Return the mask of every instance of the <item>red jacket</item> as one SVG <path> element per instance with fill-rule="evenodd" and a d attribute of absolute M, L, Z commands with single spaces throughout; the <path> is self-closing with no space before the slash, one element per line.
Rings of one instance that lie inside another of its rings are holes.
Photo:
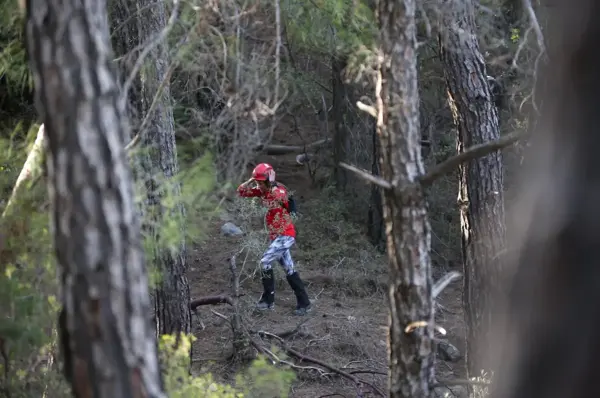
<path fill-rule="evenodd" d="M 241 197 L 258 197 L 262 198 L 263 205 L 269 209 L 266 214 L 265 218 L 270 239 L 273 240 L 279 236 L 287 236 L 296 237 L 296 231 L 289 212 L 289 204 L 287 200 L 281 201 L 275 200 L 271 192 L 274 187 L 267 191 L 263 191 L 259 188 L 244 187 L 242 183 L 237 189 L 238 193 Z M 278 189 L 287 191 L 283 186 L 277 185 Z"/>

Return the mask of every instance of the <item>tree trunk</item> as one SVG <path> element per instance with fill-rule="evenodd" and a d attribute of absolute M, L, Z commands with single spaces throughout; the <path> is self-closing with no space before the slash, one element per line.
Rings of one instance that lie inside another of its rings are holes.
<path fill-rule="evenodd" d="M 27 5 L 27 43 L 35 83 L 36 101 L 46 130 L 49 152 L 47 158 L 49 196 L 51 201 L 56 255 L 62 275 L 64 308 L 60 331 L 64 344 L 65 372 L 72 385 L 75 397 L 129 398 L 134 397 L 165 397 L 162 387 L 152 326 L 148 315 L 151 309 L 137 212 L 135 207 L 131 172 L 123 149 L 127 132 L 125 110 L 119 107 L 119 89 L 111 63 L 113 56 L 110 45 L 105 0 L 28 0 Z"/>
<path fill-rule="evenodd" d="M 509 306 L 504 312 L 508 318 L 500 330 L 505 334 L 502 340 L 496 340 L 502 347 L 502 364 L 493 398 L 583 398 L 600 396 L 597 367 L 600 350 L 598 331 L 600 327 L 600 266 L 600 214 L 597 207 L 600 202 L 599 133 L 600 116 L 597 99 L 599 89 L 600 2 L 587 0 L 544 3 L 552 19 L 550 23 L 551 31 L 546 33 L 548 69 L 542 68 L 537 88 L 537 96 L 544 99 L 542 118 L 531 137 L 531 145 L 526 164 L 527 170 L 520 188 L 517 231 L 511 238 L 519 246 L 515 256 L 516 266 Z"/>
<path fill-rule="evenodd" d="M 181 196 L 181 188 L 174 178 L 178 171 L 177 152 L 175 142 L 175 131 L 169 81 L 159 93 L 159 87 L 164 79 L 169 79 L 170 56 L 164 43 L 160 43 L 151 52 L 140 76 L 141 94 L 140 115 L 147 116 L 153 101 L 157 101 L 156 108 L 150 117 L 147 131 L 141 131 L 143 146 L 140 158 L 141 178 L 144 178 L 147 191 L 147 210 L 150 216 L 157 215 L 157 220 L 149 220 L 148 234 L 160 238 L 161 217 L 175 221 L 181 235 L 173 248 L 157 247 L 154 256 L 154 262 L 161 274 L 155 294 L 156 328 L 157 335 L 183 332 L 187 334 L 191 333 L 190 288 L 186 274 L 185 239 L 183 227 L 184 211 L 182 203 L 178 202 Z M 138 0 L 138 9 L 147 11 L 141 14 L 142 23 L 139 24 L 139 43 L 146 42 L 164 29 L 167 21 L 165 3 L 156 3 L 152 0 Z M 168 201 L 175 203 L 172 208 L 167 208 L 164 204 L 167 195 L 172 199 Z"/>
<path fill-rule="evenodd" d="M 391 314 L 389 335 L 390 397 L 398 398 L 417 397 L 428 397 L 433 379 L 434 354 L 432 349 L 433 327 L 433 310 L 430 250 L 430 229 L 424 195 L 420 184 L 415 183 L 424 170 L 421 155 L 421 137 L 419 129 L 419 101 L 417 85 L 416 49 L 415 0 L 379 0 L 377 10 L 383 59 L 379 65 L 376 91 L 377 113 L 377 131 L 381 145 L 380 168 L 382 178 L 393 183 L 394 188 L 382 190 L 383 210 L 387 236 L 387 250 L 389 258 L 389 297 Z M 425 322 L 425 326 L 411 331 L 405 329 L 415 322 Z"/>
<path fill-rule="evenodd" d="M 482 370 L 490 371 L 481 345 L 488 342 L 492 318 L 492 299 L 498 293 L 499 273 L 502 267 L 501 252 L 505 246 L 505 226 L 502 155 L 499 151 L 459 166 L 459 192 L 458 199 L 461 221 L 464 285 L 463 299 L 467 329 L 466 354 L 468 377 L 480 377 Z M 498 114 L 486 78 L 486 69 L 475 32 L 473 3 L 469 0 L 456 4 L 452 1 L 444 1 L 444 25 L 446 29 L 440 36 L 440 47 L 448 89 L 449 102 L 457 128 L 457 148 L 458 154 L 473 145 L 499 139 Z"/>
<path fill-rule="evenodd" d="M 156 329 L 157 337 L 162 334 L 191 333 L 191 321 L 189 284 L 186 274 L 185 243 L 183 227 L 184 207 L 177 201 L 181 194 L 181 187 L 172 179 L 178 172 L 177 153 L 175 143 L 175 131 L 169 81 L 160 86 L 164 79 L 169 79 L 170 57 L 164 43 L 159 43 L 149 54 L 139 78 L 134 83 L 128 97 L 130 114 L 138 115 L 138 130 L 145 118 L 149 117 L 145 131 L 138 131 L 142 138 L 141 150 L 136 159 L 136 173 L 145 186 L 147 199 L 142 206 L 144 217 L 143 230 L 153 239 L 159 240 L 164 218 L 179 223 L 180 237 L 174 248 L 156 244 L 152 260 L 154 268 L 161 274 L 154 295 Z M 167 17 L 165 4 L 143 0 L 131 1 L 116 2 L 112 16 L 113 26 L 119 26 L 121 33 L 114 39 L 120 54 L 127 60 L 120 65 L 125 80 L 130 72 L 131 67 L 139 53 L 130 53 L 137 47 L 142 46 L 162 31 L 166 27 Z M 168 194 L 170 203 L 175 203 L 172 209 L 163 205 Z M 155 110 L 149 115 L 149 111 L 156 100 Z M 132 18 L 135 13 L 138 18 Z"/>
<path fill-rule="evenodd" d="M 348 176 L 346 170 L 338 165 L 341 162 L 346 162 L 349 148 L 349 133 L 345 121 L 346 121 L 347 109 L 346 102 L 348 94 L 348 87 L 344 82 L 342 76 L 343 71 L 347 63 L 347 58 L 335 55 L 332 58 L 332 113 L 334 124 L 334 138 L 333 142 L 334 168 L 334 179 L 337 186 L 342 190 L 346 188 Z"/>
<path fill-rule="evenodd" d="M 381 193 L 381 188 L 375 185 L 372 185 L 371 190 L 371 196 L 368 214 L 368 234 L 373 245 L 379 249 L 384 250 L 385 248 L 385 225 L 383 217 L 383 213 Z M 373 147 L 372 154 L 372 162 L 371 173 L 376 176 L 380 176 L 379 165 L 379 157 L 380 151 L 377 130 L 374 124 L 372 126 L 372 143 Z"/>

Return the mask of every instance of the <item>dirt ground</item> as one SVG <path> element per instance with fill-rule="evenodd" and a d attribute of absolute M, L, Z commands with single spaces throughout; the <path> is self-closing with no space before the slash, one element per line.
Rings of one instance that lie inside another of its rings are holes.
<path fill-rule="evenodd" d="M 385 299 L 385 277 L 369 291 L 354 295 L 347 293 L 332 276 L 330 265 L 321 263 L 318 258 L 310 258 L 304 253 L 303 240 L 300 234 L 292 252 L 299 271 L 306 284 L 314 309 L 307 317 L 294 317 L 295 298 L 282 273 L 277 268 L 276 301 L 275 311 L 256 313 L 251 309 L 262 293 L 259 276 L 247 277 L 256 266 L 252 261 L 243 261 L 243 253 L 236 264 L 241 271 L 241 299 L 247 328 L 277 333 L 294 330 L 302 322 L 303 333 L 290 339 L 288 343 L 298 351 L 349 372 L 385 391 L 387 383 L 387 346 L 386 342 L 387 306 Z M 239 250 L 242 238 L 223 237 L 219 231 L 224 220 L 218 219 L 211 224 L 207 240 L 200 246 L 189 250 L 189 276 L 192 299 L 205 296 L 231 293 L 231 277 L 228 258 Z M 220 379 L 231 381 L 232 370 L 226 359 L 231 350 L 232 338 L 229 323 L 212 311 L 227 315 L 230 309 L 223 305 L 199 307 L 198 316 L 194 317 L 196 341 L 193 354 L 194 371 L 200 373 L 209 372 Z M 355 397 L 359 395 L 354 383 L 331 373 L 308 369 L 299 371 L 291 393 L 292 398 L 343 397 Z M 295 154 L 280 156 L 261 156 L 256 162 L 266 161 L 273 165 L 279 179 L 295 192 L 301 204 L 318 195 L 305 168 L 295 163 Z M 437 321 L 449 332 L 448 340 L 462 351 L 464 334 L 462 318 L 460 282 L 455 282 L 442 294 L 437 307 Z M 300 120 L 301 136 L 290 133 L 284 122 L 274 137 L 274 143 L 290 145 L 303 145 L 302 139 L 312 143 L 319 135 L 319 121 Z M 464 365 L 462 361 L 452 364 L 438 361 L 437 374 L 439 378 L 461 377 Z M 300 366 L 315 366 L 304 362 Z M 326 234 L 321 239 L 330 239 Z M 375 396 L 368 393 L 360 396 Z"/>

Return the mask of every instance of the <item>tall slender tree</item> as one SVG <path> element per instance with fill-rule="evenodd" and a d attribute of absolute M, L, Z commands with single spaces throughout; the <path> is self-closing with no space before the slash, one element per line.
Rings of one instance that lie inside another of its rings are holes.
<path fill-rule="evenodd" d="M 157 39 L 167 27 L 168 16 L 165 3 L 146 0 L 120 0 L 113 11 L 113 25 L 122 27 L 124 35 L 115 38 L 123 55 L 135 56 L 134 49 L 152 45 L 139 76 L 135 77 L 129 102 L 131 112 L 138 115 L 137 135 L 134 140 L 139 139 L 139 154 L 136 158 L 138 178 L 144 182 L 147 199 L 142 206 L 146 222 L 143 229 L 151 238 L 164 241 L 160 235 L 166 232 L 160 228 L 166 218 L 179 223 L 181 238 L 170 247 L 156 244 L 152 260 L 160 276 L 154 294 L 156 334 L 191 333 L 190 291 L 186 271 L 186 252 L 183 221 L 184 209 L 180 201 L 181 189 L 175 178 L 178 171 L 177 151 L 175 143 L 175 128 L 170 90 L 170 76 L 174 67 L 166 43 Z M 132 68 L 123 68 L 123 81 L 128 80 Z M 172 208 L 166 207 L 166 196 L 171 199 Z"/>
<path fill-rule="evenodd" d="M 458 201 L 461 223 L 462 249 L 464 281 L 463 299 L 467 329 L 466 360 L 469 377 L 480 377 L 482 369 L 487 372 L 491 369 L 485 361 L 481 345 L 488 341 L 492 323 L 492 301 L 499 292 L 499 277 L 502 267 L 502 252 L 505 247 L 505 236 L 506 232 L 503 185 L 503 168 L 501 151 L 496 151 L 491 154 L 462 163 L 459 167 L 459 190 Z M 473 0 L 443 0 L 441 31 L 440 36 L 440 49 L 448 90 L 448 98 L 457 130 L 456 142 L 458 154 L 474 145 L 496 140 L 500 137 L 498 114 L 487 79 L 485 62 L 479 48 L 474 17 Z"/>
<path fill-rule="evenodd" d="M 55 249 L 62 276 L 64 308 L 59 319 L 59 324 L 66 374 L 76 397 L 97 398 L 164 397 L 157 357 L 156 343 L 148 314 L 150 309 L 148 283 L 140 234 L 140 223 L 134 201 L 132 178 L 124 147 L 128 131 L 127 117 L 119 102 L 119 87 L 112 65 L 113 56 L 109 39 L 106 0 L 27 0 L 27 45 L 34 77 L 37 107 L 44 123 L 48 146 L 47 166 Z"/>
<path fill-rule="evenodd" d="M 433 309 L 430 249 L 430 227 L 423 190 L 418 180 L 424 171 L 421 154 L 419 120 L 419 100 L 417 84 L 417 49 L 415 16 L 416 0 L 378 0 L 377 5 L 377 19 L 379 27 L 380 54 L 376 83 L 376 126 L 380 144 L 379 169 L 383 188 L 382 192 L 383 216 L 386 227 L 390 282 L 389 287 L 390 319 L 389 342 L 389 396 L 395 398 L 428 397 L 433 379 L 433 368 L 434 356 L 432 348 L 433 328 Z"/>

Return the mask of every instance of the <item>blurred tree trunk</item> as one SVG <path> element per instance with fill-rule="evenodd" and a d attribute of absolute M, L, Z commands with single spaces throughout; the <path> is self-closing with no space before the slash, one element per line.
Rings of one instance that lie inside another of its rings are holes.
<path fill-rule="evenodd" d="M 490 371 L 482 349 L 489 340 L 492 317 L 492 299 L 499 291 L 499 274 L 502 268 L 501 253 L 505 246 L 505 225 L 502 154 L 498 151 L 484 157 L 462 164 L 459 168 L 459 194 L 458 199 L 461 221 L 464 285 L 463 298 L 467 330 L 466 359 L 469 378 L 481 376 L 481 370 Z M 443 1 L 445 30 L 440 34 L 440 48 L 448 89 L 449 102 L 457 129 L 457 148 L 458 154 L 473 145 L 499 139 L 498 115 L 486 77 L 486 68 L 475 33 L 474 10 L 471 0 L 457 2 Z"/>
<path fill-rule="evenodd" d="M 390 398 L 428 397 L 433 379 L 434 353 L 432 349 L 433 329 L 433 310 L 430 250 L 430 227 L 423 190 L 417 180 L 424 170 L 421 154 L 419 119 L 419 99 L 417 86 L 415 0 L 378 0 L 377 15 L 383 59 L 379 66 L 376 85 L 377 129 L 381 147 L 379 162 L 382 179 L 393 183 L 392 188 L 382 189 L 383 211 L 387 235 L 387 249 L 389 260 L 389 279 L 390 325 L 389 336 Z M 413 330 L 405 329 L 415 322 L 426 322 Z"/>
<path fill-rule="evenodd" d="M 37 104 L 46 131 L 49 151 L 47 158 L 49 196 L 51 201 L 56 255 L 62 275 L 64 308 L 59 327 L 64 352 L 65 374 L 71 383 L 75 397 L 97 398 L 164 397 L 151 321 L 148 317 L 150 306 L 147 277 L 141 243 L 139 218 L 135 207 L 132 177 L 123 147 L 127 136 L 126 112 L 119 105 L 119 88 L 112 65 L 113 56 L 110 45 L 105 0 L 28 0 L 27 5 L 27 45 L 36 88 Z"/>
<path fill-rule="evenodd" d="M 516 268 L 505 324 L 498 325 L 504 336 L 499 342 L 502 348 L 501 367 L 493 398 L 584 398 L 600 396 L 597 367 L 600 350 L 598 332 L 600 325 L 600 250 L 600 211 L 600 173 L 598 151 L 600 142 L 597 94 L 600 89 L 600 2 L 582 0 L 570 2 L 542 2 L 547 8 L 550 30 L 546 36 L 548 64 L 541 72 L 536 95 L 546 100 L 542 110 L 542 118 L 531 137 L 531 144 L 526 165 L 527 173 L 520 191 L 517 231 L 514 242 L 518 244 L 518 255 L 514 256 Z"/>
<path fill-rule="evenodd" d="M 381 250 L 385 250 L 385 225 L 383 215 L 381 192 L 381 188 L 375 185 L 372 185 L 371 190 L 371 197 L 369 205 L 368 218 L 368 234 L 373 245 Z M 372 162 L 371 173 L 376 176 L 380 176 L 379 163 L 380 146 L 375 123 L 372 123 Z"/>
<path fill-rule="evenodd" d="M 332 55 L 332 115 L 334 123 L 334 138 L 333 142 L 334 162 L 334 179 L 337 186 L 342 190 L 346 188 L 348 180 L 347 170 L 339 166 L 339 162 L 346 162 L 350 143 L 349 139 L 350 137 L 346 124 L 348 113 L 347 98 L 350 93 L 350 87 L 343 81 L 343 71 L 347 64 L 347 57 L 339 55 Z"/>
<path fill-rule="evenodd" d="M 161 274 L 155 294 L 155 305 L 158 334 L 191 333 L 190 291 L 187 276 L 184 218 L 184 208 L 181 200 L 181 188 L 175 177 L 179 171 L 175 141 L 175 127 L 169 83 L 171 60 L 166 43 L 159 43 L 150 53 L 145 66 L 140 74 L 141 94 L 140 115 L 147 117 L 153 102 L 157 101 L 156 109 L 150 115 L 147 131 L 141 131 L 143 144 L 140 155 L 140 163 L 147 191 L 147 211 L 158 216 L 157 221 L 163 219 L 160 224 L 152 223 L 150 233 L 163 241 L 170 234 L 177 237 L 170 247 L 158 246 L 154 254 L 155 264 Z M 165 29 L 168 18 L 164 1 L 157 3 L 153 0 L 137 0 L 138 9 L 149 11 L 141 13 L 139 43 L 146 43 Z M 172 203 L 172 208 L 168 208 L 166 203 Z M 161 232 L 167 236 L 160 236 Z M 163 87 L 160 92 L 161 82 Z"/>
<path fill-rule="evenodd" d="M 191 321 L 189 284 L 186 274 L 185 241 L 183 224 L 184 218 L 184 209 L 180 201 L 181 188 L 174 178 L 178 171 L 177 152 L 175 144 L 175 131 L 169 82 L 170 56 L 164 43 L 159 43 L 149 54 L 129 98 L 131 112 L 139 115 L 138 134 L 141 134 L 141 147 L 136 157 L 138 178 L 144 182 L 147 199 L 141 208 L 144 218 L 144 230 L 154 242 L 153 265 L 160 275 L 154 294 L 156 327 L 156 334 L 191 333 Z M 165 4 L 146 0 L 120 0 L 113 11 L 113 26 L 121 25 L 123 30 L 119 47 L 123 56 L 151 40 L 165 28 L 168 19 Z M 136 61 L 134 56 L 123 68 L 124 80 L 130 72 L 130 66 Z M 139 130 L 145 117 L 149 118 L 144 131 Z M 154 111 L 149 115 L 154 100 L 156 102 Z M 171 242 L 171 236 L 176 236 L 175 241 Z M 171 247 L 164 247 L 168 240 Z M 172 203 L 171 208 L 167 207 L 166 203 Z"/>

